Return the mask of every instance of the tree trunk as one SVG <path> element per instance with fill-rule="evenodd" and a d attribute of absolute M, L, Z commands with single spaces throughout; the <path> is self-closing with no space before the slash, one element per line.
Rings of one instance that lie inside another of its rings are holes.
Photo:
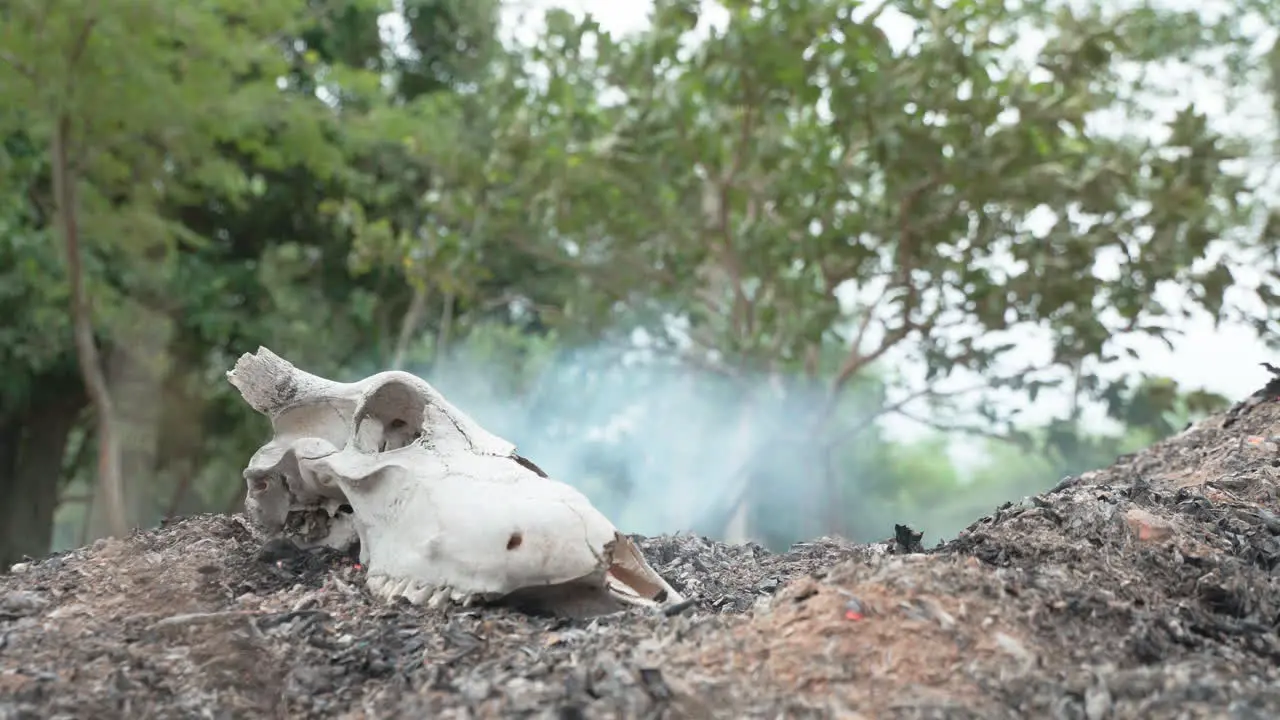
<path fill-rule="evenodd" d="M 55 217 L 64 241 L 71 298 L 71 311 L 77 357 L 85 389 L 96 414 L 99 457 L 94 509 L 97 519 L 94 524 L 94 536 L 112 535 L 121 536 L 128 532 L 125 508 L 119 442 L 116 432 L 113 404 L 93 332 L 92 316 L 82 271 L 76 190 L 76 182 L 70 160 L 71 125 L 69 116 L 63 114 L 56 123 L 51 144 L 53 189 L 56 208 Z"/>
<path fill-rule="evenodd" d="M 455 300 L 454 293 L 445 293 L 434 355 L 435 362 L 447 361 L 453 326 L 455 306 Z"/>
<path fill-rule="evenodd" d="M 154 477 L 160 485 L 156 498 L 168 497 L 164 507 L 164 519 L 208 510 L 199 494 L 192 491 L 209 449 L 205 438 L 230 433 L 230 428 L 222 428 L 207 421 L 206 416 L 210 401 L 206 394 L 207 389 L 202 378 L 202 345 L 178 334 L 176 325 L 166 354 L 169 359 L 167 376 L 160 388 L 159 403 L 162 409 L 156 446 Z"/>
<path fill-rule="evenodd" d="M 428 293 L 425 285 L 414 287 L 411 303 L 402 320 L 397 342 L 391 364 L 391 370 L 402 370 L 409 346 L 417 335 L 418 328 L 426 309 Z"/>
<path fill-rule="evenodd" d="M 21 420 L 12 416 L 0 417 L 0 506 L 3 510 L 0 514 L 0 523 L 5 523 L 4 527 L 0 527 L 0 573 L 6 571 L 9 565 L 21 558 L 20 551 L 12 547 L 11 532 L 7 525 L 8 517 L 14 513 L 13 509 L 26 500 L 18 495 L 16 485 L 16 474 L 19 448 L 21 444 L 22 428 Z"/>
<path fill-rule="evenodd" d="M 50 383 L 50 391 L 36 393 L 27 408 L 0 421 L 0 571 L 26 556 L 39 557 L 47 554 L 50 548 L 67 443 L 85 402 L 79 391 L 68 392 L 64 384 L 45 377 L 35 381 Z"/>
<path fill-rule="evenodd" d="M 115 420 L 120 431 L 120 457 L 127 522 L 130 527 L 148 527 L 157 522 L 163 509 L 159 502 L 166 490 L 158 486 L 157 461 L 165 385 L 169 368 L 168 348 L 172 333 L 172 323 L 165 314 L 137 303 L 128 311 L 135 319 L 126 335 L 115 338 L 107 355 L 108 387 L 113 398 L 118 398 Z"/>
<path fill-rule="evenodd" d="M 23 556 L 40 557 L 48 553 L 53 536 L 54 516 L 57 508 L 62 466 L 68 438 L 84 404 L 64 399 L 60 402 L 44 403 L 31 409 L 26 420 L 18 461 L 7 488 L 6 498 L 7 516 L 5 521 L 7 538 L 0 547 L 0 567 L 19 561 Z"/>

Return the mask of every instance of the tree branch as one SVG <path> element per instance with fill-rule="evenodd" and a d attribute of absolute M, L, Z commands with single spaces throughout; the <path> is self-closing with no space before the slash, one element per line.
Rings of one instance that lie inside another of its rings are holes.
<path fill-rule="evenodd" d="M 588 263 L 542 247 L 536 242 L 528 242 L 518 233 L 507 235 L 507 241 L 518 250 L 534 257 L 554 263 L 563 267 L 593 277 L 601 282 L 600 288 L 615 299 L 624 298 L 627 294 L 624 289 L 634 282 L 635 275 L 641 275 L 658 283 L 669 285 L 674 282 L 674 277 L 669 271 L 658 269 L 646 264 L 625 262 L 615 258 L 606 266 Z"/>
<path fill-rule="evenodd" d="M 902 409 L 898 409 L 896 414 L 942 432 L 967 434 L 1017 445 L 1016 439 L 1010 435 L 1004 434 L 992 429 L 979 427 L 974 425 L 966 424 L 950 423 L 935 419 L 926 419 Z"/>
<path fill-rule="evenodd" d="M 737 142 L 730 167 L 718 184 L 717 230 L 720 234 L 720 243 L 722 262 L 732 284 L 734 301 L 733 314 L 734 330 L 739 340 L 743 340 L 752 332 L 754 308 L 746 296 L 743 284 L 743 270 L 740 257 L 737 252 L 733 235 L 731 193 L 746 162 L 746 155 L 754 128 L 755 116 L 752 105 L 748 104 L 744 109 Z"/>
<path fill-rule="evenodd" d="M 444 296 L 436 341 L 433 354 L 436 361 L 443 359 L 447 356 L 452 334 L 455 305 L 455 294 L 447 291 Z"/>
<path fill-rule="evenodd" d="M 68 73 L 73 75 L 86 49 L 93 30 L 98 22 L 98 17 L 90 17 L 85 23 L 80 32 L 73 43 L 69 57 L 69 66 Z"/>
<path fill-rule="evenodd" d="M 12 67 L 21 76 L 33 82 L 37 79 L 34 70 L 7 51 L 0 50 L 0 60 Z"/>
<path fill-rule="evenodd" d="M 826 444 L 830 448 L 834 447 L 839 440 L 846 440 L 857 436 L 873 425 L 878 419 L 894 413 L 916 420 L 905 411 L 906 406 L 915 401 L 926 398 L 951 398 L 975 392 L 987 388 L 986 382 L 951 391 L 940 391 L 927 386 L 911 393 L 890 404 L 883 406 L 864 418 L 849 433 L 844 433 L 839 437 L 832 436 Z"/>
<path fill-rule="evenodd" d="M 914 230 L 909 223 L 917 202 L 924 193 L 939 182 L 938 174 L 934 173 L 911 188 L 900 201 L 898 210 L 899 238 L 895 254 L 894 280 L 889 283 L 862 320 L 847 358 L 833 381 L 831 390 L 832 394 L 838 394 L 855 374 L 880 358 L 919 327 L 912 320 L 911 315 L 918 306 L 920 289 L 912 283 L 911 272 L 915 269 L 914 256 Z M 907 290 L 902 305 L 902 323 L 897 329 L 888 333 L 874 352 L 864 355 L 861 350 L 861 343 L 877 308 L 890 291 L 899 287 Z"/>
<path fill-rule="evenodd" d="M 425 311 L 429 292 L 424 282 L 422 285 L 415 285 L 410 305 L 403 317 L 390 368 L 397 371 L 403 368 L 404 360 L 410 343 L 420 324 Z"/>

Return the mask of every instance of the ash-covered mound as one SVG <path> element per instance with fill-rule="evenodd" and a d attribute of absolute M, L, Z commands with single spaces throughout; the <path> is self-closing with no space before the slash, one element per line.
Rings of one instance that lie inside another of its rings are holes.
<path fill-rule="evenodd" d="M 649 562 L 693 603 L 663 615 L 636 610 L 583 622 L 538 618 L 496 608 L 433 610 L 375 603 L 363 588 L 361 567 L 344 555 L 267 546 L 239 517 L 203 516 L 44 560 L 0 577 L 0 718 L 506 717 L 1173 718 L 1280 718 L 1280 607 L 1272 574 L 1280 555 L 1277 480 L 1280 475 L 1280 407 L 1272 389 L 1148 450 L 980 519 L 958 539 L 931 552 L 906 554 L 823 539 L 781 555 L 682 535 L 642 541 Z"/>
<path fill-rule="evenodd" d="M 539 714 L 586 712 L 639 716 L 663 700 L 661 658 L 637 665 L 637 650 L 656 642 L 665 642 L 721 613 L 741 613 L 795 579 L 874 551 L 838 541 L 816 541 L 777 556 L 755 545 L 731 546 L 688 535 L 640 540 L 648 559 L 690 601 L 666 615 L 636 611 L 583 622 L 540 618 L 496 608 L 431 611 L 404 603 L 392 607 L 373 599 L 363 585 L 363 570 L 354 559 L 331 550 L 300 551 L 276 542 L 265 543 L 240 516 L 204 515 L 30 564 L 0 578 L 0 718 L 365 717 Z"/>

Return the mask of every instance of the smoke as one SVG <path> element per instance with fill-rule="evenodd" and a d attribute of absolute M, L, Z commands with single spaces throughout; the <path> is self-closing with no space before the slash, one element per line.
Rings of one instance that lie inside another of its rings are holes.
<path fill-rule="evenodd" d="M 849 505 L 839 495 L 857 487 L 847 460 L 829 468 L 830 453 L 815 430 L 827 396 L 800 378 L 737 377 L 694 368 L 627 345 L 601 345 L 582 349 L 521 348 L 516 340 L 481 334 L 427 372 L 411 367 L 485 427 L 517 444 L 520 452 L 556 478 L 578 487 L 625 532 L 652 534 L 692 531 L 732 541 L 755 540 L 774 546 L 821 534 Z"/>

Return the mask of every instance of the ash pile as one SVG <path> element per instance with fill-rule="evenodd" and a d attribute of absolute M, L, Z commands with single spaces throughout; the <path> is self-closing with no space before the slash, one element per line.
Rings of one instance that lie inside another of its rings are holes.
<path fill-rule="evenodd" d="M 1280 718 L 1280 601 L 1274 573 L 1280 558 L 1280 387 L 1269 386 L 1236 407 L 1106 468 L 1068 479 L 1037 496 L 999 507 L 948 543 L 925 552 L 908 527 L 883 544 L 862 546 L 824 538 L 776 555 L 754 546 L 729 546 L 692 536 L 625 538 L 680 601 L 633 604 L 592 617 L 553 617 L 489 603 L 421 603 L 369 587 L 369 557 L 322 546 L 305 549 L 274 539 L 250 516 L 201 516 L 17 567 L 0 577 L 0 718 L 480 718 L 495 717 L 566 718 Z"/>
<path fill-rule="evenodd" d="M 875 551 L 830 539 L 808 543 L 775 555 L 756 545 L 729 546 L 689 535 L 637 539 L 648 561 L 687 599 L 660 611 L 638 608 L 583 620 L 539 616 L 504 607 L 430 609 L 401 600 L 390 604 L 364 587 L 365 571 L 358 558 L 326 548 L 302 550 L 283 542 L 269 542 L 242 516 L 203 515 L 179 520 L 169 526 L 23 565 L 0 580 L 0 718 L 401 717 L 640 717 L 679 711 L 679 673 L 664 668 L 664 648 L 722 617 L 741 616 L 799 578 L 820 576 L 849 558 Z"/>

